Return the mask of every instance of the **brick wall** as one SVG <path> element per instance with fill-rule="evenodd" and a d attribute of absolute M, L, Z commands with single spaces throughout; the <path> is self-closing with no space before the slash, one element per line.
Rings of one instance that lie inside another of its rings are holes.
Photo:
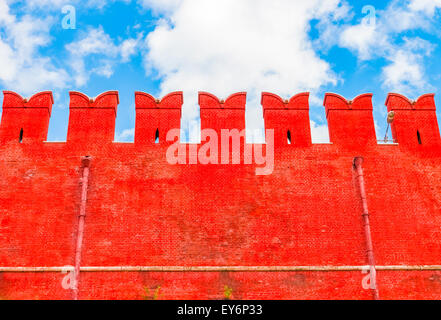
<path fill-rule="evenodd" d="M 0 267 L 61 267 L 74 265 L 81 198 L 82 156 L 91 156 L 81 267 L 146 266 L 363 266 L 368 265 L 360 196 L 357 190 L 352 163 L 355 156 L 364 157 L 364 170 L 375 257 L 377 266 L 418 266 L 441 265 L 441 143 L 432 95 L 426 95 L 414 103 L 399 95 L 390 95 L 387 102 L 388 109 L 397 115 L 392 130 L 398 145 L 378 145 L 375 140 L 371 95 L 363 95 L 351 101 L 330 93 L 324 98 L 332 144 L 312 144 L 310 136 L 308 94 L 300 94 L 287 101 L 266 92 L 262 99 L 266 127 L 275 131 L 275 167 L 272 175 L 255 176 L 256 165 L 170 165 L 165 158 L 170 143 L 165 141 L 165 132 L 180 125 L 182 93 L 174 93 L 159 101 L 144 93 L 136 93 L 137 118 L 135 144 L 113 143 L 114 124 L 118 102 L 118 92 L 106 93 L 93 100 L 79 93 L 71 93 L 69 130 L 66 144 L 45 142 L 53 100 L 50 92 L 38 94 L 28 101 L 11 92 L 5 92 L 0 137 Z M 79 299 L 224 299 L 226 288 L 231 289 L 233 299 L 372 299 L 371 292 L 362 288 L 362 271 L 330 271 L 264 272 L 80 272 Z M 73 292 L 62 288 L 61 282 L 66 275 L 59 272 L 2 272 L 0 276 L 0 299 L 71 299 Z M 377 281 L 381 299 L 441 299 L 441 271 L 393 271 L 378 271 Z M 218 130 L 226 128 L 243 129 L 245 116 L 245 94 L 237 94 L 224 101 L 206 93 L 200 93 L 202 127 Z M 288 130 L 292 132 L 293 143 L 288 146 L 286 136 Z M 160 133 L 159 144 L 154 144 L 157 129 Z"/>

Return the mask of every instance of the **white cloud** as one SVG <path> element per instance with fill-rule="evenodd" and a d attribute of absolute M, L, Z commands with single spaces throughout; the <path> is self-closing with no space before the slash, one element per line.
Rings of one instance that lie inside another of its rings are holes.
<path fill-rule="evenodd" d="M 99 54 L 106 53 L 111 56 L 115 56 L 118 50 L 109 35 L 105 33 L 101 25 L 99 28 L 89 30 L 84 34 L 88 36 L 85 36 L 80 40 L 76 42 L 72 43 L 67 46 L 67 49 L 71 52 L 80 56 L 88 55 L 93 54 Z"/>
<path fill-rule="evenodd" d="M 409 6 L 410 9 L 414 11 L 423 11 L 427 14 L 431 16 L 433 16 L 437 8 L 441 8 L 441 0 L 411 0 L 411 2 Z"/>
<path fill-rule="evenodd" d="M 375 26 L 364 24 L 360 24 L 354 26 L 348 27 L 341 33 L 340 38 L 340 46 L 347 48 L 358 53 L 359 59 L 363 60 L 367 60 L 371 59 L 373 55 L 377 55 L 379 54 L 378 50 L 384 51 L 384 48 L 387 47 L 387 39 L 384 34 L 380 33 Z"/>
<path fill-rule="evenodd" d="M 255 116 L 248 120 L 249 129 L 253 129 L 261 126 L 261 108 L 259 104 L 261 91 L 271 91 L 286 97 L 305 90 L 318 91 L 323 85 L 336 84 L 338 79 L 327 62 L 320 58 L 313 49 L 308 33 L 311 19 L 327 19 L 335 15 L 337 20 L 344 10 L 340 0 L 311 1 L 295 0 L 245 0 L 241 1 L 229 0 L 220 1 L 210 0 L 189 0 L 160 2 L 151 0 L 145 2 L 164 12 L 164 17 L 153 32 L 149 34 L 146 41 L 148 52 L 145 58 L 146 70 L 157 72 L 162 79 L 161 86 L 161 95 L 178 89 L 187 92 L 199 90 L 209 91 L 223 98 L 232 93 L 243 90 L 250 92 L 248 106 L 252 111 L 247 114 Z M 195 95 L 187 94 L 185 98 L 184 113 L 189 119 L 198 117 Z"/>
<path fill-rule="evenodd" d="M 298 91 L 311 88 L 316 89 L 323 85 L 336 82 L 336 78 L 327 62 L 319 58 L 312 48 L 307 33 L 310 20 L 314 17 L 324 15 L 337 7 L 338 1 L 311 1 L 307 4 L 303 1 L 282 0 L 270 2 L 260 0 L 247 0 L 239 2 L 231 0 L 222 1 L 204 0 L 185 1 L 171 16 L 173 26 L 163 20 L 157 28 L 146 38 L 149 51 L 146 61 L 147 65 L 156 69 L 163 78 L 162 88 L 163 93 L 174 90 L 184 85 L 188 89 L 201 88 L 222 95 L 230 94 L 235 90 L 261 88 L 277 91 L 284 95 L 289 95 Z"/>
<path fill-rule="evenodd" d="M 137 53 L 136 47 L 140 42 L 142 33 L 135 39 L 122 39 L 118 45 L 101 27 L 89 29 L 87 33 L 81 33 L 78 40 L 65 46 L 69 56 L 67 63 L 54 56 L 46 56 L 41 53 L 42 49 L 52 44 L 51 28 L 60 22 L 49 14 L 42 18 L 39 9 L 43 9 L 50 12 L 65 5 L 67 1 L 58 0 L 28 1 L 23 4 L 27 7 L 25 15 L 17 16 L 11 12 L 11 4 L 18 1 L 0 0 L 0 82 L 10 90 L 14 90 L 27 95 L 43 90 L 54 90 L 66 88 L 74 82 L 78 86 L 85 86 L 92 74 L 108 77 L 112 76 L 116 65 L 122 62 L 128 62 L 133 55 Z M 97 7 L 101 7 L 107 1 L 72 1 L 71 3 Z"/>
<path fill-rule="evenodd" d="M 136 55 L 138 49 L 142 46 L 141 42 L 142 34 L 140 34 L 137 39 L 128 39 L 123 41 L 120 46 L 120 52 L 122 60 L 122 62 L 126 62 L 130 61 L 131 57 L 135 55 Z"/>
<path fill-rule="evenodd" d="M 71 5 L 78 6 L 80 5 L 84 7 L 101 9 L 107 5 L 115 2 L 119 2 L 130 3 L 131 0 L 28 0 L 24 2 L 28 8 L 33 9 L 55 10 L 59 10 L 61 8 L 66 5 Z M 17 2 L 19 1 L 14 1 Z"/>
<path fill-rule="evenodd" d="M 338 42 L 341 47 L 345 47 L 356 53 L 359 59 L 363 61 L 381 58 L 390 62 L 382 70 L 383 85 L 387 90 L 400 91 L 407 93 L 413 93 L 417 90 L 422 90 L 429 87 L 424 69 L 425 57 L 429 57 L 434 47 L 429 42 L 417 37 L 405 37 L 406 32 L 419 29 L 430 30 L 432 26 L 431 19 L 436 8 L 441 6 L 441 1 L 414 0 L 405 2 L 393 0 L 385 10 L 376 12 L 377 18 L 375 24 L 367 24 L 365 20 L 356 25 L 343 26 Z"/>
<path fill-rule="evenodd" d="M 135 129 L 133 128 L 131 129 L 126 129 L 121 132 L 122 133 L 117 134 L 116 140 L 114 141 L 121 142 L 128 142 L 133 141 L 135 133 Z"/>
<path fill-rule="evenodd" d="M 10 11 L 8 3 L 6 0 L 1 0 L 0 3 L 0 23 L 5 24 L 9 24 L 14 22 L 15 21 L 15 17 L 11 15 L 9 11 Z"/>
<path fill-rule="evenodd" d="M 426 84 L 425 77 L 425 73 L 421 63 L 417 59 L 417 57 L 403 50 L 399 50 L 389 59 L 392 63 L 384 68 L 383 71 L 384 84 L 393 91 L 398 92 L 411 92 L 415 88 L 423 89 Z"/>
<path fill-rule="evenodd" d="M 138 3 L 142 6 L 146 8 L 152 9 L 157 12 L 164 13 L 169 13 L 177 10 L 177 9 L 181 4 L 184 0 L 138 0 Z"/>
<path fill-rule="evenodd" d="M 43 50 L 53 44 L 51 33 L 53 27 L 60 23 L 61 7 L 68 4 L 90 8 L 101 8 L 109 3 L 118 1 L 127 3 L 131 0 L 119 0 L 107 1 L 95 0 L 83 1 L 75 0 L 71 1 L 57 0 L 28 1 L 24 2 L 13 0 L 0 0 L 0 83 L 9 89 L 28 95 L 43 90 L 54 90 L 61 89 L 71 86 L 73 82 L 80 87 L 86 85 L 91 75 L 94 74 L 105 77 L 112 77 L 116 64 L 129 62 L 132 56 L 138 53 L 137 49 L 142 48 L 142 33 L 135 39 L 121 39 L 114 41 L 101 27 L 88 29 L 87 33 L 80 33 L 77 40 L 65 46 L 69 59 L 65 62 L 57 56 L 42 55 Z M 20 5 L 12 7 L 15 3 Z"/>
<path fill-rule="evenodd" d="M 122 62 L 128 62 L 131 56 L 136 53 L 136 47 L 139 43 L 139 39 L 127 39 L 118 45 L 100 26 L 97 28 L 92 28 L 83 33 L 78 40 L 66 45 L 66 49 L 70 54 L 70 66 L 74 72 L 74 78 L 76 85 L 80 87 L 85 85 L 88 81 L 91 75 L 95 74 L 109 78 L 113 75 L 115 66 Z"/>
<path fill-rule="evenodd" d="M 14 50 L 6 43 L 0 40 L 0 59 L 1 63 L 0 74 L 0 79 L 6 82 L 9 82 L 13 81 L 16 76 L 18 67 L 14 59 Z"/>
<path fill-rule="evenodd" d="M 0 0 L 0 43 L 0 81 L 11 90 L 15 90 L 24 94 L 31 94 L 41 90 L 54 89 L 61 88 L 65 86 L 67 79 L 67 73 L 62 69 L 55 66 L 50 58 L 42 56 L 39 52 L 40 48 L 47 46 L 51 40 L 49 35 L 50 27 L 53 22 L 50 18 L 40 19 L 29 15 L 25 15 L 19 18 L 10 12 L 8 1 L 4 0 Z"/>
<path fill-rule="evenodd" d="M 151 9 L 156 12 L 163 13 L 171 13 L 177 10 L 179 7 L 184 1 L 185 0 L 138 0 L 138 3 L 145 8 Z"/>
<path fill-rule="evenodd" d="M 311 130 L 312 142 L 315 143 L 328 143 L 330 142 L 328 126 L 326 125 L 320 125 L 315 122 L 311 120 L 310 122 L 311 126 Z"/>

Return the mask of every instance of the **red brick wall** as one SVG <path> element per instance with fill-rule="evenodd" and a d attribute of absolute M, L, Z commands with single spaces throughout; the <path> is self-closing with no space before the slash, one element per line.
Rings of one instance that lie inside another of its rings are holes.
<path fill-rule="evenodd" d="M 355 184 L 352 160 L 362 155 L 376 264 L 380 266 L 441 265 L 441 148 L 438 143 L 439 133 L 434 107 L 404 109 L 393 99 L 388 99 L 388 108 L 397 112 L 393 130 L 399 145 L 376 145 L 369 94 L 350 103 L 332 94 L 325 100 L 332 144 L 311 144 L 309 131 L 298 124 L 310 125 L 303 96 L 297 97 L 287 104 L 268 94 L 263 98 L 267 128 L 275 129 L 275 168 L 272 175 L 256 177 L 254 165 L 169 165 L 166 160 L 167 143 L 154 144 L 151 136 L 158 127 L 163 131 L 174 128 L 179 122 L 182 95 L 177 93 L 159 102 L 137 92 L 137 126 L 134 144 L 113 143 L 115 113 L 118 100 L 116 93 L 107 93 L 92 101 L 82 97 L 72 101 L 68 143 L 44 143 L 51 106 L 51 94 L 43 102 L 31 99 L 27 108 L 16 95 L 5 93 L 0 132 L 0 267 L 59 267 L 73 265 L 81 197 L 81 156 L 92 155 L 81 266 L 362 266 L 367 264 L 365 240 L 360 197 Z M 224 299 L 225 286 L 232 289 L 232 298 L 244 299 L 372 299 L 371 292 L 362 288 L 362 271 L 302 272 L 214 272 L 209 273 L 135 272 L 81 272 L 78 296 L 82 299 L 139 299 L 156 297 L 162 299 Z M 378 287 L 382 298 L 441 299 L 441 271 L 378 271 Z M 64 273 L 9 273 L 0 273 L 0 299 L 71 299 L 73 294 L 61 286 Z M 201 121 L 204 128 L 239 128 L 244 122 L 244 94 L 235 95 L 224 103 L 204 93 L 201 97 Z M 297 144 L 284 144 L 288 124 Z M 417 128 L 421 128 L 423 145 L 415 144 Z M 21 127 L 25 127 L 23 143 L 19 143 L 18 135 Z"/>

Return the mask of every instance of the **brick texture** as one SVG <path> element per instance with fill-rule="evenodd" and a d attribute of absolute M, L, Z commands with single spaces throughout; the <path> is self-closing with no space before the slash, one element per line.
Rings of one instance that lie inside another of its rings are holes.
<path fill-rule="evenodd" d="M 17 94 L 5 92 L 0 135 L 0 267 L 58 267 L 74 265 L 81 195 L 81 157 L 91 155 L 90 173 L 81 266 L 365 266 L 367 262 L 361 203 L 355 182 L 352 161 L 357 155 L 364 158 L 364 171 L 376 265 L 408 266 L 441 265 L 441 145 L 433 95 L 424 96 L 414 104 L 402 96 L 390 94 L 387 108 L 397 114 L 392 133 L 399 144 L 379 146 L 376 142 L 370 95 L 363 95 L 350 102 L 340 96 L 329 94 L 324 98 L 332 144 L 312 144 L 310 136 L 308 94 L 300 94 L 287 101 L 266 92 L 262 98 L 266 128 L 275 130 L 275 165 L 273 175 L 255 176 L 256 165 L 170 165 L 166 158 L 168 145 L 164 137 L 168 130 L 179 127 L 183 93 L 174 93 L 159 101 L 144 93 L 136 93 L 137 118 L 135 143 L 113 143 L 118 92 L 108 92 L 93 100 L 79 93 L 71 93 L 69 131 L 66 144 L 45 142 L 53 99 L 51 93 L 40 93 L 26 102 Z M 224 299 L 228 287 L 234 299 L 372 299 L 371 292 L 362 288 L 362 271 L 290 272 L 81 272 L 79 287 L 79 299 Z M 381 297 L 385 299 L 441 299 L 441 271 L 378 271 L 377 281 Z M 0 273 L 0 299 L 72 299 L 72 293 L 61 286 L 64 273 L 9 273 Z M 224 102 L 207 93 L 200 93 L 202 127 L 217 130 L 245 127 L 245 93 L 235 94 Z M 292 132 L 293 143 L 288 146 L 286 136 L 288 130 Z M 160 132 L 160 143 L 154 143 L 156 130 Z M 18 138 L 23 128 L 23 140 Z"/>

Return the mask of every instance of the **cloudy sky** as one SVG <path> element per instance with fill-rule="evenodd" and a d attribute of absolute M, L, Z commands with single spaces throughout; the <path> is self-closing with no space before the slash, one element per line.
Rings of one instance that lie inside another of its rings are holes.
<path fill-rule="evenodd" d="M 384 136 L 386 119 L 384 103 L 388 92 L 397 92 L 414 99 L 425 93 L 438 91 L 441 86 L 441 0 L 380 0 L 358 1 L 332 0 L 99 0 L 32 0 L 26 1 L 0 0 L 0 89 L 15 91 L 26 97 L 43 90 L 54 91 L 55 103 L 49 133 L 49 141 L 65 141 L 68 121 L 68 91 L 80 91 L 92 97 L 108 90 L 119 90 L 120 104 L 118 111 L 116 141 L 132 141 L 135 122 L 134 91 L 145 91 L 159 98 L 172 91 L 184 91 L 185 104 L 182 125 L 191 141 L 197 140 L 199 113 L 196 96 L 198 91 L 208 91 L 222 98 L 239 91 L 248 91 L 247 114 L 247 127 L 251 129 L 263 129 L 260 95 L 261 91 L 270 91 L 287 99 L 298 92 L 311 91 L 311 118 L 314 142 L 327 142 L 328 138 L 325 114 L 322 105 L 324 92 L 336 92 L 350 99 L 365 92 L 374 92 L 375 118 L 378 137 Z M 75 30 L 72 23 L 72 8 L 75 12 Z M 437 103 L 441 107 L 441 100 L 437 96 Z"/>

